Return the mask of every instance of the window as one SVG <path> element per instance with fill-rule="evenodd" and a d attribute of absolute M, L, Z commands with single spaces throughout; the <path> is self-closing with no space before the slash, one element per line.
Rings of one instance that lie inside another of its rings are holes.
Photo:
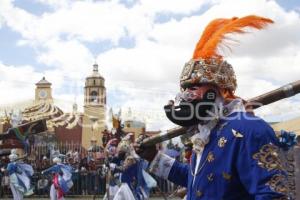
<path fill-rule="evenodd" d="M 90 102 L 97 103 L 99 102 L 98 95 L 99 94 L 95 91 L 92 91 L 90 94 Z"/>

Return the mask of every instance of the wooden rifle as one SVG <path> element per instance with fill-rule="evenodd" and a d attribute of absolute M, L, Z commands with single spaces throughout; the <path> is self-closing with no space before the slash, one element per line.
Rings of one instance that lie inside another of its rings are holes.
<path fill-rule="evenodd" d="M 271 91 L 250 99 L 247 102 L 245 106 L 247 110 L 251 109 L 255 109 L 278 101 L 295 95 L 299 93 L 300 91 L 300 80 L 296 81 Z M 163 134 L 156 135 L 145 139 L 146 140 L 142 141 L 141 146 L 146 147 L 154 145 L 171 139 L 185 134 L 186 133 L 187 133 L 188 128 L 186 127 L 178 127 L 167 131 L 167 133 Z"/>

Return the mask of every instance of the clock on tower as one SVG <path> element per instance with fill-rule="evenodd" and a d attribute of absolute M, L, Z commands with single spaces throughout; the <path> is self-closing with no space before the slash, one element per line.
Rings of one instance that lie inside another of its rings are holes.
<path fill-rule="evenodd" d="M 38 83 L 36 83 L 35 100 L 38 101 L 52 101 L 52 94 L 51 83 L 46 80 L 44 76 Z"/>
<path fill-rule="evenodd" d="M 42 99 L 46 99 L 48 95 L 46 90 L 43 90 L 43 89 L 39 91 L 39 97 Z"/>

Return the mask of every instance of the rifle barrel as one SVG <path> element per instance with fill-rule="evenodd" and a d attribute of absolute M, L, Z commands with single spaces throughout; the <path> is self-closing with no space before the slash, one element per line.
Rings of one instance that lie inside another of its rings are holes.
<path fill-rule="evenodd" d="M 252 108 L 256 108 L 273 103 L 280 100 L 293 96 L 299 93 L 300 91 L 300 80 L 299 80 L 297 81 L 296 81 L 286 85 L 279 88 L 266 93 L 250 99 L 248 100 L 249 102 L 252 106 Z"/>
<path fill-rule="evenodd" d="M 4 156 L 8 156 L 11 152 L 11 150 L 9 149 L 0 149 L 0 157 Z"/>
<path fill-rule="evenodd" d="M 267 105 L 275 102 L 295 95 L 299 93 L 300 93 L 300 80 L 293 82 L 284 86 L 253 98 L 249 99 L 247 103 L 247 106 L 251 106 L 252 109 L 255 109 L 265 105 Z M 141 143 L 141 146 L 145 147 L 154 145 L 165 141 L 184 134 L 188 131 L 186 127 L 180 127 L 173 129 L 169 130 L 166 134 L 162 134 L 153 136 L 146 139 Z"/>

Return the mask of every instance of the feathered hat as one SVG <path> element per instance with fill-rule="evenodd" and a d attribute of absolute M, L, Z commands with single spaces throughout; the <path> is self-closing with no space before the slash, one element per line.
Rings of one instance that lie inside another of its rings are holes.
<path fill-rule="evenodd" d="M 219 51 L 221 47 L 226 47 L 230 49 L 230 45 L 225 42 L 229 39 L 233 40 L 227 36 L 230 34 L 239 34 L 246 33 L 245 28 L 263 29 L 267 25 L 274 22 L 270 19 L 253 15 L 240 18 L 234 17 L 230 19 L 222 18 L 215 19 L 208 24 L 196 46 L 194 52 L 193 57 L 184 67 L 180 79 L 181 90 L 197 85 L 200 85 L 204 83 L 209 83 L 214 84 L 223 89 L 223 94 L 233 94 L 236 89 L 237 85 L 235 74 L 231 65 L 225 61 Z"/>

